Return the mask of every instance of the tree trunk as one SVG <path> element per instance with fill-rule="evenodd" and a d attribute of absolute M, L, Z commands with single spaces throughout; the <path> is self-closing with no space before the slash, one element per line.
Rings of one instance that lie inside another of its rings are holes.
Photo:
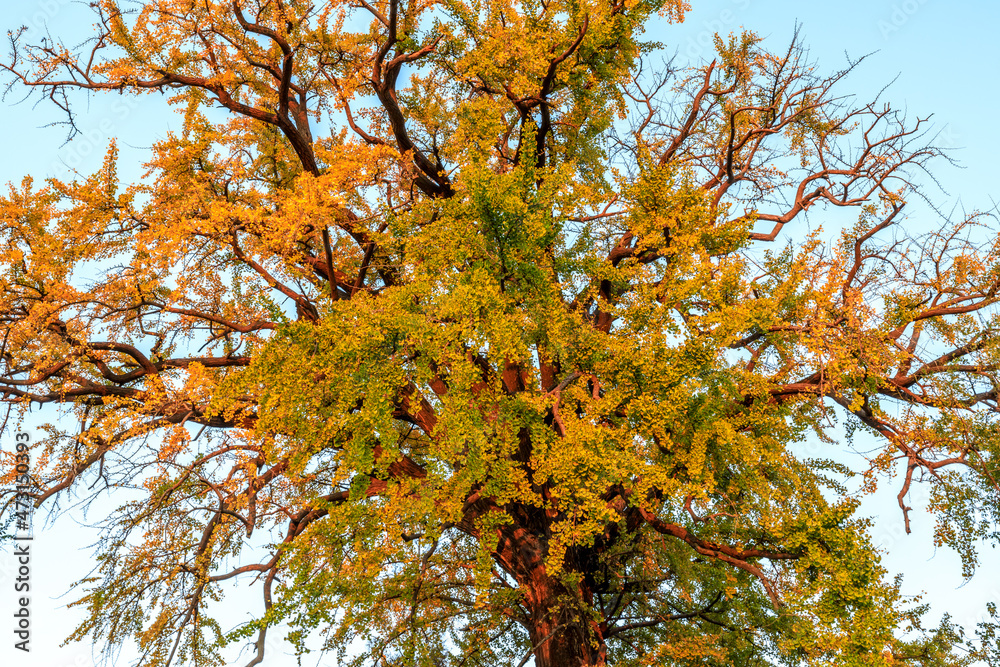
<path fill-rule="evenodd" d="M 594 602 L 591 587 L 579 579 L 574 586 L 568 588 L 564 578 L 550 575 L 546 565 L 552 516 L 532 508 L 513 504 L 507 508 L 513 524 L 501 527 L 494 557 L 497 563 L 517 581 L 523 597 L 535 667 L 603 667 L 606 663 L 606 646 L 601 628 L 587 612 Z M 570 557 L 568 561 L 564 557 L 564 569 L 580 572 L 578 558 Z M 527 459 L 530 453 L 530 441 L 525 433 L 521 435 Z"/>
<path fill-rule="evenodd" d="M 560 596 L 563 587 L 548 581 L 534 591 L 536 602 L 531 605 L 533 626 L 530 633 L 536 667 L 600 667 L 605 665 L 605 644 L 598 625 L 580 615 L 579 609 L 567 605 L 567 596 Z"/>

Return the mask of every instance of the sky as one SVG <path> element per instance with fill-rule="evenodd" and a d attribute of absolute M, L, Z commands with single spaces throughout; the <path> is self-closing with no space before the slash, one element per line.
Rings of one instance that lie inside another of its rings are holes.
<path fill-rule="evenodd" d="M 942 208 L 990 209 L 1000 197 L 995 162 L 1000 153 L 1000 132 L 995 118 L 1000 104 L 1000 39 L 1000 3 L 984 0 L 949 2 L 942 0 L 842 0 L 836 3 L 783 0 L 692 0 L 693 9 L 683 25 L 653 24 L 646 35 L 661 42 L 682 61 L 710 60 L 712 35 L 753 29 L 773 51 L 786 47 L 797 24 L 821 71 L 840 69 L 848 58 L 871 54 L 843 87 L 863 99 L 872 97 L 891 82 L 884 98 L 916 117 L 931 116 L 941 145 L 951 148 L 957 167 L 940 160 L 933 172 L 942 189 L 927 181 L 928 193 Z M 0 106 L 0 182 L 19 182 L 25 176 L 66 178 L 75 168 L 85 172 L 99 165 L 111 137 L 117 137 L 122 156 L 120 173 L 126 180 L 142 173 L 138 165 L 151 143 L 180 122 L 157 93 L 131 99 L 114 94 L 78 101 L 81 136 L 66 144 L 64 128 L 46 125 L 61 119 L 51 105 L 19 101 L 15 91 Z M 14 602 L 12 557 L 0 554 L 0 664 L 15 667 L 85 667 L 96 662 L 92 647 L 86 644 L 60 645 L 81 618 L 80 610 L 65 607 L 73 598 L 69 586 L 92 568 L 91 547 L 97 535 L 83 526 L 84 516 L 78 511 L 45 527 L 38 523 L 35 542 L 32 652 L 29 658 L 13 649 L 9 625 Z M 969 628 L 980 618 L 987 602 L 1000 602 L 1000 552 L 988 549 L 981 554 L 982 567 L 970 582 L 962 581 L 957 555 L 932 547 L 932 517 L 918 512 L 927 499 L 919 489 L 912 495 L 914 532 L 905 536 L 892 480 L 887 480 L 880 492 L 863 506 L 862 513 L 874 516 L 873 538 L 887 552 L 883 562 L 890 572 L 904 574 L 904 593 L 923 596 L 932 607 L 931 620 L 946 611 Z M 5 30 L 25 24 L 33 34 L 85 35 L 90 22 L 84 4 L 65 0 L 0 0 L 0 23 Z M 264 665 L 282 667 L 296 663 L 276 645 Z M 235 609 L 256 608 L 256 598 L 234 592 L 230 599 Z M 913 216 L 906 224 L 934 225 L 934 216 L 927 212 Z M 805 443 L 806 454 L 828 455 L 819 443 Z M 822 213 L 800 223 L 812 226 L 823 225 Z M 117 664 L 127 665 L 130 652 L 126 648 Z"/>

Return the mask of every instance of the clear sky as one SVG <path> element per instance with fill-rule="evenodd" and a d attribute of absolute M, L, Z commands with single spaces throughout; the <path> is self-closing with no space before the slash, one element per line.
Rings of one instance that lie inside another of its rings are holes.
<path fill-rule="evenodd" d="M 752 29 L 775 51 L 787 45 L 797 22 L 822 71 L 842 68 L 846 53 L 852 57 L 872 53 L 842 89 L 868 99 L 895 78 L 885 97 L 914 116 L 930 116 L 942 134 L 939 143 L 951 147 L 960 168 L 940 162 L 934 172 L 946 192 L 928 190 L 944 208 L 957 204 L 969 209 L 990 209 L 1000 197 L 994 166 L 1000 151 L 1000 132 L 996 118 L 1000 100 L 1000 39 L 1000 2 L 985 0 L 842 0 L 836 3 L 783 0 L 691 0 L 693 8 L 684 26 L 653 25 L 647 33 L 678 53 L 679 61 L 711 57 L 711 34 Z M 61 118 L 51 105 L 13 104 L 18 97 L 13 93 L 0 108 L 0 181 L 20 181 L 24 175 L 65 177 L 72 167 L 87 171 L 99 163 L 111 136 L 117 136 L 122 153 L 121 173 L 124 178 L 135 177 L 146 146 L 180 122 L 157 93 L 136 99 L 113 95 L 78 100 L 82 136 L 64 146 L 65 131 L 58 127 L 43 127 Z M 97 534 L 78 525 L 79 512 L 45 528 L 38 524 L 33 579 L 37 585 L 32 602 L 34 637 L 30 660 L 11 648 L 12 558 L 0 553 L 0 665 L 15 667 L 86 667 L 95 661 L 90 645 L 59 646 L 82 614 L 66 607 L 70 583 L 88 573 L 92 563 L 89 546 Z M 875 517 L 874 539 L 888 551 L 884 562 L 890 571 L 904 573 L 904 590 L 911 594 L 925 593 L 934 620 L 946 611 L 963 624 L 974 625 L 988 601 L 1000 602 L 1000 551 L 985 550 L 979 574 L 963 586 L 956 555 L 933 547 L 930 535 L 933 519 L 915 512 L 913 535 L 905 536 L 892 482 L 888 480 L 877 497 L 864 505 L 863 511 Z M 54 34 L 83 36 L 90 22 L 84 5 L 67 0 L 0 0 L 0 22 L 5 30 L 24 24 L 38 36 L 46 23 Z M 255 596 L 233 595 L 234 618 L 258 604 Z M 295 665 L 294 658 L 271 652 L 265 666 Z M 910 225 L 933 224 L 933 218 L 916 216 Z M 927 499 L 917 490 L 911 504 L 919 508 Z M 822 225 L 820 212 L 801 224 Z M 829 455 L 820 446 L 809 443 L 814 455 Z M 848 452 L 844 461 L 861 462 Z M 119 663 L 127 664 L 128 650 Z"/>

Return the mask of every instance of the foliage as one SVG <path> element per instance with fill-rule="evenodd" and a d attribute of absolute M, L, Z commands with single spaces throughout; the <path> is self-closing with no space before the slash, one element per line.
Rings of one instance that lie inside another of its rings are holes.
<path fill-rule="evenodd" d="M 652 64 L 658 47 L 641 36 L 656 14 L 680 21 L 686 8 L 680 0 L 632 0 L 622 3 L 353 0 L 151 0 L 133 9 L 99 0 L 95 38 L 77 50 L 13 33 L 5 70 L 14 88 L 36 88 L 65 108 L 73 132 L 72 91 L 164 92 L 183 116 L 183 130 L 154 143 L 143 180 L 121 184 L 113 143 L 101 171 L 71 182 L 26 180 L 1 199 L 3 397 L 19 415 L 32 403 L 61 405 L 68 411 L 35 453 L 39 505 L 76 492 L 121 499 L 105 525 L 98 576 L 80 584 L 88 617 L 73 638 L 139 642 L 145 665 L 223 664 L 226 646 L 253 644 L 253 665 L 264 659 L 268 627 L 284 626 L 299 653 L 319 648 L 357 665 L 655 665 L 961 665 L 995 658 L 995 622 L 982 623 L 977 644 L 948 622 L 928 632 L 888 579 L 857 507 L 886 471 L 903 466 L 899 503 L 908 529 L 911 484 L 931 484 L 938 543 L 956 548 L 971 576 L 977 540 L 997 538 L 1000 243 L 980 213 L 909 238 L 899 226 L 914 178 L 938 152 L 915 122 L 878 101 L 853 107 L 835 88 L 854 66 L 819 76 L 797 40 L 772 54 L 753 33 L 717 38 L 718 59 L 683 69 Z M 879 436 L 884 445 L 856 485 L 836 458 L 835 418 Z M 857 208 L 858 220 L 831 243 L 801 231 L 783 247 L 767 247 L 805 210 Z M 254 621 L 230 631 L 212 613 L 233 579 L 258 583 L 264 602 Z M 794 447 L 810 436 L 825 441 L 831 460 L 805 460 Z"/>

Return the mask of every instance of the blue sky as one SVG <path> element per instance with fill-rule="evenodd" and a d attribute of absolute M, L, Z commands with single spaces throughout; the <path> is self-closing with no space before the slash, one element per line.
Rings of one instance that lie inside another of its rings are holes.
<path fill-rule="evenodd" d="M 946 192 L 927 184 L 929 194 L 945 208 L 958 204 L 970 210 L 991 208 L 1000 197 L 995 163 L 1000 153 L 1000 136 L 996 119 L 1000 98 L 1000 39 L 1000 3 L 977 0 L 950 3 L 943 0 L 846 0 L 836 3 L 777 0 L 692 0 L 693 10 L 683 26 L 652 25 L 646 34 L 677 51 L 681 60 L 711 58 L 711 35 L 747 28 L 756 32 L 776 51 L 786 46 L 798 21 L 804 40 L 823 71 L 838 69 L 845 64 L 845 52 L 852 57 L 872 53 L 843 87 L 863 99 L 872 96 L 896 78 L 885 97 L 914 116 L 932 116 L 942 144 L 952 148 L 958 167 L 939 161 L 934 172 Z M 71 168 L 90 169 L 99 164 L 111 136 L 118 136 L 123 177 L 136 176 L 145 148 L 180 122 L 157 93 L 136 99 L 112 95 L 78 103 L 82 136 L 65 146 L 63 129 L 43 126 L 61 118 L 51 105 L 14 104 L 14 94 L 1 106 L 0 181 L 19 181 L 24 175 L 65 177 Z M 947 610 L 958 620 L 972 626 L 988 601 L 1000 601 L 1000 552 L 984 551 L 979 574 L 963 586 L 956 555 L 933 547 L 930 536 L 933 520 L 928 515 L 914 514 L 914 534 L 905 537 L 893 487 L 889 481 L 876 498 L 864 505 L 864 512 L 876 517 L 874 540 L 887 549 L 886 567 L 905 575 L 904 590 L 909 594 L 926 593 L 925 601 L 933 605 L 932 619 Z M 89 547 L 97 536 L 68 518 L 39 531 L 34 576 L 39 587 L 33 598 L 34 650 L 29 661 L 12 651 L 7 621 L 0 622 L 0 664 L 39 667 L 83 667 L 93 663 L 90 645 L 58 646 L 81 616 L 76 610 L 64 608 L 73 596 L 65 594 L 73 580 L 86 575 L 91 564 Z M 37 34 L 46 23 L 55 34 L 82 35 L 90 21 L 85 8 L 68 0 L 2 1 L 4 29 L 24 24 Z M 8 620 L 12 602 L 10 556 L 0 555 L 0 618 Z M 910 225 L 933 224 L 933 216 L 916 214 Z M 295 665 L 293 658 L 272 657 L 266 665 Z M 814 214 L 804 225 L 822 225 L 823 214 Z M 917 490 L 913 505 L 927 502 Z M 824 454 L 817 444 L 808 444 L 819 454 Z"/>

